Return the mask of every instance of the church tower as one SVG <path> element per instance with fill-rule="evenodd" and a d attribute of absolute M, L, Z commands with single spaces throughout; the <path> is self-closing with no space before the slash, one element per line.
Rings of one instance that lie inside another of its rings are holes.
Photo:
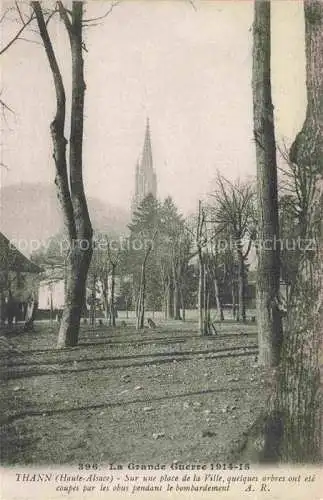
<path fill-rule="evenodd" d="M 157 198 L 157 181 L 156 174 L 153 167 L 153 162 L 151 140 L 149 121 L 148 117 L 147 119 L 146 129 L 143 150 L 141 156 L 136 165 L 135 182 L 135 194 L 132 203 L 132 213 L 137 208 L 144 198 L 150 194 Z"/>

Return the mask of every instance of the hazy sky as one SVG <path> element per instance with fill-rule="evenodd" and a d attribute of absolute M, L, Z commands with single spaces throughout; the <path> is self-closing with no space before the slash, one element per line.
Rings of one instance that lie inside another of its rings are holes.
<path fill-rule="evenodd" d="M 253 1 L 195 1 L 197 11 L 186 1 L 146 1 L 132 0 L 122 2 L 102 24 L 87 30 L 85 36 L 88 52 L 84 53 L 87 90 L 84 147 L 84 175 L 88 194 L 128 209 L 133 191 L 135 165 L 143 145 L 146 116 L 150 118 L 154 164 L 157 173 L 159 197 L 171 194 L 183 211 L 195 210 L 198 198 L 210 191 L 217 168 L 228 177 L 255 175 L 255 153 L 252 138 L 252 97 L 251 90 Z M 8 116 L 8 124 L 2 124 L 2 159 L 10 168 L 9 172 L 1 168 L 1 185 L 22 182 L 52 182 L 54 177 L 49 128 L 55 109 L 55 98 L 50 71 L 42 46 L 19 41 L 2 58 L 2 97 L 16 112 L 15 118 Z M 301 126 L 305 111 L 304 58 L 304 34 L 302 2 L 276 0 L 272 9 L 273 46 L 272 51 L 272 74 L 277 138 L 291 141 Z M 70 60 L 68 41 L 59 22 L 52 21 L 51 32 L 68 89 Z M 87 17 L 105 12 L 110 4 L 98 1 L 87 7 Z M 9 35 L 5 27 L 3 38 Z"/>

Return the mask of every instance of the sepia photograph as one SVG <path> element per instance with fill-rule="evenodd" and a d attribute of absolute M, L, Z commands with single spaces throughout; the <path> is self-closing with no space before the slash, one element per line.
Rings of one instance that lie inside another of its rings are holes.
<path fill-rule="evenodd" d="M 0 328 L 1 426 L 0 431 L 1 499 L 27 499 L 27 488 L 52 487 L 50 499 L 107 494 L 182 493 L 185 497 L 206 492 L 235 498 L 238 493 L 255 499 L 278 484 L 294 488 L 290 498 L 316 498 L 307 492 L 296 495 L 296 488 L 317 486 L 318 476 L 304 473 L 306 469 L 322 470 L 322 232 L 323 0 L 122 0 L 54 1 L 2 0 L 0 19 L 1 84 L 0 89 L 1 134 L 0 179 Z M 259 474 L 263 467 L 283 467 L 281 473 Z M 6 473 L 19 490 L 5 490 Z M 285 467 L 303 467 L 301 473 L 283 472 Z"/>

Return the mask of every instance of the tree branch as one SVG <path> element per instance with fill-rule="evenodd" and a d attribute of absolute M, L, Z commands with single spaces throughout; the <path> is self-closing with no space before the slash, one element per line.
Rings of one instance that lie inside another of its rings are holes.
<path fill-rule="evenodd" d="M 0 106 L 5 109 L 9 111 L 14 114 L 15 114 L 13 110 L 1 99 L 0 100 Z"/>
<path fill-rule="evenodd" d="M 197 10 L 197 8 L 193 1 L 194 0 L 188 0 L 188 1 L 191 5 L 196 12 Z"/>
<path fill-rule="evenodd" d="M 20 28 L 16 34 L 0 51 L 0 56 L 8 50 L 15 41 L 17 41 L 22 33 L 26 28 L 35 18 L 34 14 L 32 13 L 28 20 L 24 22 L 25 21 L 22 21 L 23 23 L 22 27 Z M 19 9 L 18 12 L 20 12 Z"/>
<path fill-rule="evenodd" d="M 58 188 L 58 193 L 64 216 L 64 223 L 68 231 L 70 239 L 76 239 L 76 231 L 75 222 L 68 181 L 66 157 L 66 140 L 64 134 L 65 123 L 66 103 L 65 91 L 61 73 L 47 28 L 41 6 L 39 1 L 33 1 L 31 4 L 35 14 L 37 21 L 40 35 L 43 41 L 45 50 L 53 78 L 56 94 L 56 114 L 51 126 L 51 132 L 54 149 L 54 158 L 56 169 L 56 175 L 55 182 Z"/>
<path fill-rule="evenodd" d="M 246 259 L 248 256 L 251 249 L 252 243 L 252 238 L 250 238 L 248 244 L 248 246 L 245 253 L 243 255 L 243 260 L 247 260 Z"/>
<path fill-rule="evenodd" d="M 40 45 L 42 45 L 41 43 L 35 40 L 31 40 L 23 37 L 18 37 L 17 40 L 19 40 L 29 43 Z"/>
<path fill-rule="evenodd" d="M 63 21 L 65 25 L 67 31 L 69 35 L 70 35 L 72 28 L 72 24 L 67 14 L 67 11 L 63 5 L 61 1 L 58 1 L 58 7 L 61 18 Z"/>
<path fill-rule="evenodd" d="M 21 21 L 24 26 L 25 22 L 22 15 L 21 11 L 17 2 L 18 1 L 15 1 L 15 5 Z"/>
<path fill-rule="evenodd" d="M 121 3 L 121 0 L 116 0 L 111 3 L 110 7 L 106 13 L 101 16 L 95 17 L 97 18 L 83 19 L 82 23 L 85 24 L 89 24 L 103 19 L 107 17 L 113 10 L 116 7 Z"/>

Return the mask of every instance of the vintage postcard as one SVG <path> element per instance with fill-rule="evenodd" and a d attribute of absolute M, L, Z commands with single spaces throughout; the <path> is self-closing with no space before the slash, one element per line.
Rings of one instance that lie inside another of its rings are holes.
<path fill-rule="evenodd" d="M 1 11 L 0 303 L 1 411 L 0 452 L 0 498 L 5 500 L 58 499 L 148 498 L 299 499 L 322 499 L 321 373 L 322 281 L 322 184 L 323 4 L 321 0 L 137 0 L 44 1 L 2 0 Z"/>

